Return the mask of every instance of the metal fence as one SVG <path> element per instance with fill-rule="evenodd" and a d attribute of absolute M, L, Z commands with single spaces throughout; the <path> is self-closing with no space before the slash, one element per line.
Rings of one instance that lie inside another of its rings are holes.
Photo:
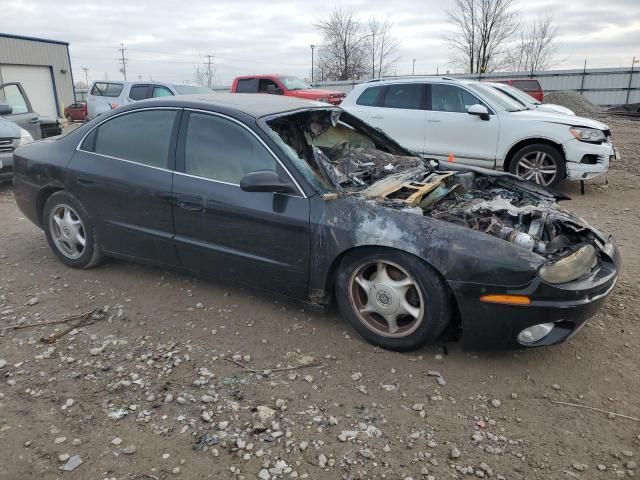
<path fill-rule="evenodd" d="M 620 68 L 599 68 L 593 69 L 558 70 L 529 73 L 517 72 L 499 72 L 477 76 L 448 74 L 447 77 L 465 79 L 536 78 L 546 93 L 557 91 L 575 91 L 581 93 L 588 100 L 595 104 L 603 106 L 611 106 L 629 103 L 640 103 L 640 69 Z M 357 84 L 365 80 L 350 81 L 318 82 L 314 86 L 329 88 L 347 93 Z"/>

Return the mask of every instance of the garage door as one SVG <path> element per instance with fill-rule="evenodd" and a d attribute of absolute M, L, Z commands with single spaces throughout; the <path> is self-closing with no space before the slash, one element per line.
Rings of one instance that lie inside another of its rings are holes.
<path fill-rule="evenodd" d="M 29 98 L 34 111 L 44 116 L 58 117 L 56 103 L 50 68 L 41 66 L 7 65 L 0 65 L 0 83 L 20 82 Z"/>

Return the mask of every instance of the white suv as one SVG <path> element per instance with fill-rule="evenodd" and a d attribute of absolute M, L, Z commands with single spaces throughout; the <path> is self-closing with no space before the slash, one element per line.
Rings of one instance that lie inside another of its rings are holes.
<path fill-rule="evenodd" d="M 202 86 L 182 84 L 177 84 L 149 81 L 151 82 L 103 81 L 96 81 L 92 85 L 87 98 L 87 120 L 91 120 L 99 115 L 122 105 L 149 98 L 179 95 L 200 94 L 214 93 L 211 89 Z"/>
<path fill-rule="evenodd" d="M 617 150 L 612 147 L 610 130 L 605 124 L 586 118 L 530 110 L 486 83 L 456 80 L 444 77 L 408 77 L 410 78 L 376 80 L 356 85 L 341 104 L 342 108 L 384 131 L 409 150 L 425 157 L 494 169 L 502 169 L 545 186 L 553 186 L 563 179 L 584 180 L 593 178 L 608 171 L 610 160 L 617 156 Z"/>

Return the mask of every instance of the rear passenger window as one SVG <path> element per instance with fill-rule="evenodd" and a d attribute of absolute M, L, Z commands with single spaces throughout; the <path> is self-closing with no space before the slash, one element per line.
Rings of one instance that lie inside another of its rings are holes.
<path fill-rule="evenodd" d="M 536 80 L 513 80 L 513 86 L 521 90 L 526 92 L 533 91 L 540 91 L 541 89 L 539 82 Z"/>
<path fill-rule="evenodd" d="M 131 87 L 130 91 L 129 98 L 133 100 L 141 100 L 147 98 L 147 95 L 148 85 L 135 85 Z"/>
<path fill-rule="evenodd" d="M 424 88 L 422 84 L 400 84 L 398 85 L 392 85 L 388 87 L 383 103 L 383 106 L 387 108 L 412 109 L 422 109 L 422 97 Z"/>
<path fill-rule="evenodd" d="M 175 110 L 148 110 L 134 112 L 119 116 L 109 120 L 97 127 L 84 141 L 81 148 L 84 150 L 96 153 L 155 167 L 168 168 L 169 148 L 176 112 Z"/>
<path fill-rule="evenodd" d="M 96 82 L 93 87 L 91 91 L 91 95 L 95 96 L 114 97 L 118 97 L 121 93 L 124 87 L 124 85 L 120 83 Z"/>
<path fill-rule="evenodd" d="M 236 93 L 256 93 L 258 90 L 258 79 L 239 79 L 236 86 Z"/>
<path fill-rule="evenodd" d="M 357 105 L 368 106 L 377 106 L 378 104 L 380 94 L 384 88 L 380 86 L 366 88 L 358 98 L 356 102 Z"/>
<path fill-rule="evenodd" d="M 273 157 L 259 141 L 249 132 L 244 128 L 228 120 L 216 116 L 196 113 L 190 113 L 188 122 L 184 154 L 185 158 L 185 173 L 197 176 L 238 185 L 246 173 L 262 170 L 276 171 L 276 163 Z"/>

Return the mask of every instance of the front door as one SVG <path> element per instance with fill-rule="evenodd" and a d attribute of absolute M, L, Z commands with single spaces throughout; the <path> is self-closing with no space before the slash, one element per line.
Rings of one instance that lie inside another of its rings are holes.
<path fill-rule="evenodd" d="M 205 113 L 184 111 L 177 154 L 177 170 L 173 187 L 174 205 L 175 239 L 181 263 L 186 267 L 202 273 L 275 291 L 297 298 L 307 298 L 310 254 L 309 201 L 301 192 L 299 196 L 259 192 L 244 192 L 239 187 L 241 178 L 248 173 L 260 170 L 274 170 L 285 179 L 287 174 L 270 151 L 249 128 L 227 117 Z"/>
<path fill-rule="evenodd" d="M 458 163 L 494 169 L 496 160 L 496 152 L 499 133 L 499 122 L 497 117 L 488 106 L 469 91 L 456 85 L 433 83 L 430 87 L 431 106 L 427 113 L 425 156 L 434 157 L 439 160 L 453 160 Z M 478 116 L 467 113 L 468 108 L 475 104 L 485 105 L 491 113 L 489 120 L 483 120 Z"/>
<path fill-rule="evenodd" d="M 177 255 L 173 240 L 173 216 L 171 198 L 175 144 L 175 138 L 181 110 L 177 109 L 141 109 L 114 116 L 97 127 L 86 137 L 69 165 L 71 176 L 69 188 L 79 199 L 96 222 L 101 246 L 108 252 L 157 263 L 173 265 L 177 264 Z"/>
<path fill-rule="evenodd" d="M 12 113 L 5 116 L 6 119 L 15 123 L 30 133 L 35 140 L 41 139 L 42 135 L 38 113 L 33 112 L 32 107 L 27 96 L 22 87 L 19 83 L 7 83 L 0 86 L 0 103 L 8 104 L 12 109 Z"/>

